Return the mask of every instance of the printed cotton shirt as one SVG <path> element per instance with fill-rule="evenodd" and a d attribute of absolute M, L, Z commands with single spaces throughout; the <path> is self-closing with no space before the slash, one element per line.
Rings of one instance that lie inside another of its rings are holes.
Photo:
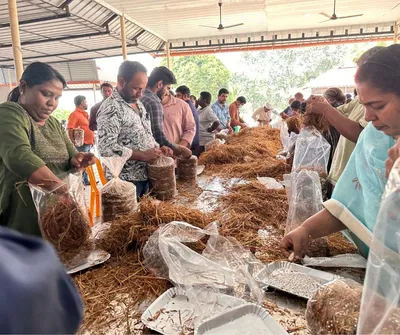
<path fill-rule="evenodd" d="M 152 135 L 149 115 L 141 102 L 137 101 L 139 112 L 136 112 L 120 95 L 117 90 L 114 90 L 113 95 L 104 101 L 97 114 L 98 140 L 98 144 L 100 155 L 105 157 L 116 156 L 130 156 L 133 151 L 145 151 L 155 147 L 156 143 Z M 124 166 L 120 174 L 121 179 L 127 181 L 147 181 L 147 163 L 143 161 L 128 160 Z"/>

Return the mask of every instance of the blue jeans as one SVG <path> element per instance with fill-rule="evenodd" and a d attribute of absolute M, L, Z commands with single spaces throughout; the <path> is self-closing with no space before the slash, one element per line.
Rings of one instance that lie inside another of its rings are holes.
<path fill-rule="evenodd" d="M 84 145 L 80 147 L 76 147 L 76 149 L 80 152 L 90 152 L 91 146 L 90 144 L 84 144 Z M 90 185 L 90 184 L 86 170 L 85 169 L 82 175 L 82 180 L 84 185 Z"/>
<path fill-rule="evenodd" d="M 149 182 L 147 181 L 135 181 L 133 182 L 136 187 L 137 200 L 141 200 L 139 199 L 148 193 L 149 193 Z"/>

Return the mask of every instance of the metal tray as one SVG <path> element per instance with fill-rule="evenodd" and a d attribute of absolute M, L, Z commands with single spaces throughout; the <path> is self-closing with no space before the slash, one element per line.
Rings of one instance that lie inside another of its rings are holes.
<path fill-rule="evenodd" d="M 265 266 L 260 272 L 256 274 L 256 279 L 263 284 L 265 290 L 271 287 L 284 292 L 289 293 L 302 298 L 310 299 L 313 294 L 318 288 L 318 287 L 314 290 L 310 289 L 310 283 L 304 282 L 303 286 L 299 283 L 292 284 L 292 289 L 286 288 L 283 281 L 275 280 L 273 284 L 270 278 L 275 270 L 285 270 L 304 275 L 318 282 L 318 286 L 321 286 L 325 284 L 341 277 L 330 273 L 310 268 L 293 263 L 280 261 L 282 262 L 277 262 L 271 263 Z M 289 273 L 286 277 L 290 278 Z M 306 293 L 303 291 L 310 291 Z"/>
<path fill-rule="evenodd" d="M 315 258 L 307 257 L 303 258 L 303 266 L 320 267 L 329 267 L 352 268 L 356 268 L 365 269 L 367 266 L 367 260 L 362 256 L 358 254 L 344 254 L 331 257 L 313 257 Z"/>
<path fill-rule="evenodd" d="M 197 175 L 201 175 L 204 171 L 205 167 L 205 165 L 198 165 L 197 168 Z"/>
<path fill-rule="evenodd" d="M 254 304 L 247 304 L 232 309 L 226 312 L 210 318 L 206 320 L 195 329 L 194 335 L 252 335 L 256 334 L 271 335 L 289 334 L 279 325 L 279 323 L 272 318 L 266 310 Z"/>
<path fill-rule="evenodd" d="M 110 254 L 102 250 L 95 250 L 91 252 L 91 253 L 87 258 L 82 260 L 82 263 L 77 265 L 72 268 L 68 269 L 67 272 L 69 274 L 73 274 L 97 265 L 101 264 L 105 262 L 110 258 Z"/>
<path fill-rule="evenodd" d="M 168 290 L 151 304 L 142 315 L 141 318 L 142 323 L 151 329 L 166 335 L 180 335 L 193 334 L 194 322 L 200 315 L 196 314 L 194 304 L 191 303 L 184 291 L 179 288 L 175 287 Z M 228 310 L 234 307 L 246 304 L 246 302 L 242 299 L 219 293 L 217 293 L 214 297 L 210 297 L 210 301 L 217 299 L 221 306 L 220 313 L 224 310 Z"/>

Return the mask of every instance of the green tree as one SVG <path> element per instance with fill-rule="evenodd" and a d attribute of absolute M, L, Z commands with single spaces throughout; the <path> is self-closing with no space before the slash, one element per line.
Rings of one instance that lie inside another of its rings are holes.
<path fill-rule="evenodd" d="M 328 70 L 342 63 L 345 59 L 349 57 L 351 47 L 347 45 L 335 45 L 331 46 L 297 49 L 275 50 L 255 52 L 247 52 L 243 54 L 240 63 L 237 67 L 241 70 L 232 74 L 231 85 L 240 87 L 240 94 L 245 96 L 248 101 L 253 104 L 254 108 L 260 107 L 268 100 L 275 108 L 282 109 L 287 105 L 287 101 L 293 89 L 304 87 L 305 84 Z"/>
<path fill-rule="evenodd" d="M 353 50 L 352 51 L 352 59 L 355 64 L 356 64 L 361 55 L 366 51 L 371 48 L 375 46 L 380 46 L 385 47 L 390 44 L 392 44 L 385 41 L 381 41 L 374 44 L 372 43 L 367 43 L 357 44 L 355 45 Z"/>
<path fill-rule="evenodd" d="M 172 70 L 174 73 L 177 80 L 177 85 L 185 85 L 189 87 L 191 91 L 191 93 L 198 97 L 201 91 L 207 91 L 211 93 L 214 100 L 217 96 L 218 90 L 223 87 L 228 88 L 231 75 L 228 69 L 219 59 L 214 56 L 208 55 L 201 55 L 198 56 L 174 57 L 172 63 Z M 166 64 L 166 59 L 163 59 L 161 64 L 165 66 Z"/>
<path fill-rule="evenodd" d="M 64 120 L 68 120 L 68 118 L 72 111 L 64 109 L 58 108 L 60 109 L 56 109 L 51 115 L 60 121 Z"/>

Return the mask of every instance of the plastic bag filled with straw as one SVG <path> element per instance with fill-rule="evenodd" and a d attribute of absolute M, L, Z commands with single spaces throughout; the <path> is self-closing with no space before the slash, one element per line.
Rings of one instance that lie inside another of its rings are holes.
<path fill-rule="evenodd" d="M 74 128 L 72 132 L 73 136 L 73 142 L 74 146 L 79 147 L 83 146 L 84 144 L 84 130 L 80 128 L 76 128 L 75 130 Z"/>
<path fill-rule="evenodd" d="M 177 159 L 177 170 L 178 178 L 182 180 L 196 180 L 197 178 L 197 170 L 198 160 L 196 156 L 192 156 L 188 158 L 181 158 L 181 157 Z"/>
<path fill-rule="evenodd" d="M 80 173 L 75 175 L 69 175 L 64 184 L 51 192 L 46 191 L 38 187 L 30 185 L 33 200 L 37 209 L 42 237 L 49 241 L 55 248 L 62 262 L 68 266 L 76 262 L 76 257 L 82 258 L 86 258 L 93 248 L 93 244 L 90 238 L 91 234 L 91 229 L 84 200 L 84 191 Z"/>
<path fill-rule="evenodd" d="M 362 290 L 362 285 L 350 279 L 339 279 L 320 287 L 308 302 L 306 312 L 306 316 L 307 324 L 311 334 L 319 335 L 326 334 L 356 334 L 358 320 L 360 309 Z"/>
<path fill-rule="evenodd" d="M 129 157 L 112 156 L 114 157 L 102 157 L 102 161 L 107 167 L 109 171 L 112 175 L 112 179 L 108 183 L 104 185 L 101 191 L 102 215 L 102 221 L 105 222 L 112 221 L 119 215 L 124 215 L 135 212 L 137 208 L 136 186 L 131 182 L 121 180 L 119 177 L 123 167 Z"/>
<path fill-rule="evenodd" d="M 174 160 L 170 157 L 162 156 L 153 162 L 147 164 L 148 179 L 153 193 L 157 199 L 162 200 L 169 200 L 175 197 L 177 192 L 176 189 L 175 167 Z"/>

